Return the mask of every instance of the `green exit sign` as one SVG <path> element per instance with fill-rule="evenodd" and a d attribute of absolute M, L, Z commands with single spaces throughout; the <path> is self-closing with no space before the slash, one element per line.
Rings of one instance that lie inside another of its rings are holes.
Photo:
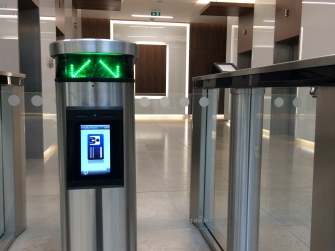
<path fill-rule="evenodd" d="M 160 12 L 158 11 L 151 11 L 151 16 L 160 16 Z"/>

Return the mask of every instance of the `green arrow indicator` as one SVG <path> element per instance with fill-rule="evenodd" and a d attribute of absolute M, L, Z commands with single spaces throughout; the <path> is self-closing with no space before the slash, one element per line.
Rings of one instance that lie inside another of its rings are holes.
<path fill-rule="evenodd" d="M 88 60 L 74 73 L 74 66 L 72 63 L 70 66 L 70 76 L 73 78 L 77 78 L 79 73 L 80 73 L 90 64 L 91 60 L 90 59 Z"/>
<path fill-rule="evenodd" d="M 116 65 L 116 70 L 114 73 L 101 59 L 99 62 L 114 78 L 119 78 L 120 76 L 120 66 L 118 65 Z"/>

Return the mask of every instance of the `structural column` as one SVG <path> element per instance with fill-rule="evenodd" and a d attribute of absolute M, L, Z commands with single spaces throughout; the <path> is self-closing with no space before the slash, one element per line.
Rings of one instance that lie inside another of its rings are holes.
<path fill-rule="evenodd" d="M 228 218 L 228 231 L 227 250 L 232 251 L 258 251 L 259 221 L 260 189 L 261 158 L 262 148 L 263 113 L 264 95 L 264 88 L 257 89 L 231 89 L 232 98 L 231 117 L 230 158 L 229 195 Z"/>
<path fill-rule="evenodd" d="M 335 104 L 335 87 L 319 87 L 317 95 L 316 127 L 315 136 L 314 171 L 313 178 L 313 193 L 312 212 L 311 235 L 311 251 L 331 251 L 335 250 L 335 182 L 335 156 L 334 152 L 335 146 L 335 112 L 334 108 Z"/>

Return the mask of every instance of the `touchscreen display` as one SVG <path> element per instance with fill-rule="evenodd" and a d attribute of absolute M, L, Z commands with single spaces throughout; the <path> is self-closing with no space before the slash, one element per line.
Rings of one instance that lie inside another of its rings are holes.
<path fill-rule="evenodd" d="M 218 65 L 223 72 L 229 72 L 236 71 L 236 69 L 231 65 L 229 65 L 225 64 L 227 65 L 218 64 Z"/>
<path fill-rule="evenodd" d="M 81 149 L 81 176 L 98 175 L 110 174 L 111 170 L 110 162 L 110 125 L 81 125 L 80 139 Z"/>

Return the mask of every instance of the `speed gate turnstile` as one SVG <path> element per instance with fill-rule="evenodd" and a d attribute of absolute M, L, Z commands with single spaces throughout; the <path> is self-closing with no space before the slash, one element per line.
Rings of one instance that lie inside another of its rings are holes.
<path fill-rule="evenodd" d="M 136 181 L 135 158 L 134 105 L 134 66 L 139 54 L 137 45 L 129 42 L 103 39 L 76 39 L 60 41 L 50 44 L 50 54 L 56 61 L 56 95 L 60 178 L 61 232 L 63 251 L 136 251 Z"/>

